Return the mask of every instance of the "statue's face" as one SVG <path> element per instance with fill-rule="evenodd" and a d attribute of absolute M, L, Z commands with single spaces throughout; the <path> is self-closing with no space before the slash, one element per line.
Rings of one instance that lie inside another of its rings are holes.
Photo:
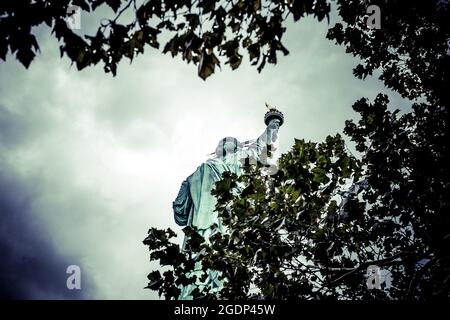
<path fill-rule="evenodd" d="M 226 154 L 234 153 L 235 151 L 235 145 L 234 141 L 226 141 L 223 147 Z"/>

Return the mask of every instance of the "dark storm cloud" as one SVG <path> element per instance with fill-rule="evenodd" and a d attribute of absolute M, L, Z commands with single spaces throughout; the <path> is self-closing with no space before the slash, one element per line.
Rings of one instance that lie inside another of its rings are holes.
<path fill-rule="evenodd" d="M 78 299 L 89 298 L 89 280 L 82 274 L 82 290 L 68 290 L 66 286 L 67 275 L 66 269 L 70 262 L 75 260 L 58 252 L 51 241 L 51 234 L 42 229 L 42 222 L 39 218 L 39 214 L 32 211 L 33 192 L 15 177 L 8 173 L 2 164 L 0 171 L 0 254 L 1 258 L 0 269 L 0 298 L 5 299 Z"/>

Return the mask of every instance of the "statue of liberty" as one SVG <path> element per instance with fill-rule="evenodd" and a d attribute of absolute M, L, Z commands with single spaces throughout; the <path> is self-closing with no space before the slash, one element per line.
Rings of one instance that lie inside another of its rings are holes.
<path fill-rule="evenodd" d="M 282 113 L 275 108 L 271 108 L 266 104 L 269 110 L 265 115 L 264 120 L 267 127 L 257 139 L 241 142 L 233 137 L 225 137 L 219 143 L 212 157 L 198 167 L 195 172 L 185 179 L 173 204 L 175 222 L 181 226 L 187 226 L 196 227 L 199 233 L 206 241 L 214 232 L 224 232 L 222 224 L 215 209 L 216 199 L 211 193 L 217 181 L 221 179 L 222 174 L 226 171 L 239 175 L 243 174 L 243 165 L 247 162 L 255 163 L 257 161 L 270 166 L 271 155 L 276 149 L 278 129 L 283 124 L 284 118 Z M 223 284 L 219 277 L 219 272 L 209 269 L 206 280 L 202 282 L 198 280 L 196 284 L 180 288 L 181 292 L 179 299 L 192 299 L 191 291 L 198 287 L 201 291 L 205 286 L 212 292 L 220 291 Z M 199 279 L 202 274 L 201 262 L 197 260 L 194 273 Z M 181 250 L 187 251 L 187 243 L 189 239 L 185 237 Z"/>

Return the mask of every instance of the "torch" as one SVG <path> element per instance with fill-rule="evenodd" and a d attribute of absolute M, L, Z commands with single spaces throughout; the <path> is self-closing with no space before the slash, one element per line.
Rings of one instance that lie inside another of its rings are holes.
<path fill-rule="evenodd" d="M 264 117 L 264 121 L 266 125 L 269 125 L 270 121 L 274 119 L 278 119 L 280 122 L 280 127 L 284 122 L 284 114 L 274 107 L 269 106 L 267 103 L 265 103 L 266 107 L 268 110 L 265 115 Z"/>

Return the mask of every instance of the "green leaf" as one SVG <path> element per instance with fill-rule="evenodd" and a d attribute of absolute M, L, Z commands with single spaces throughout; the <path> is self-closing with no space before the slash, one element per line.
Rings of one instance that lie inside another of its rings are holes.
<path fill-rule="evenodd" d="M 198 75 L 204 80 L 212 74 L 214 73 L 216 64 L 217 65 L 219 65 L 219 61 L 217 58 L 214 54 L 209 54 L 205 51 L 203 51 L 199 64 L 198 69 Z"/>
<path fill-rule="evenodd" d="M 159 271 L 154 271 L 149 274 L 148 275 L 147 277 L 149 281 L 148 286 L 145 288 L 148 288 L 152 290 L 158 290 L 161 286 L 163 284 L 163 280 L 161 275 Z"/>

